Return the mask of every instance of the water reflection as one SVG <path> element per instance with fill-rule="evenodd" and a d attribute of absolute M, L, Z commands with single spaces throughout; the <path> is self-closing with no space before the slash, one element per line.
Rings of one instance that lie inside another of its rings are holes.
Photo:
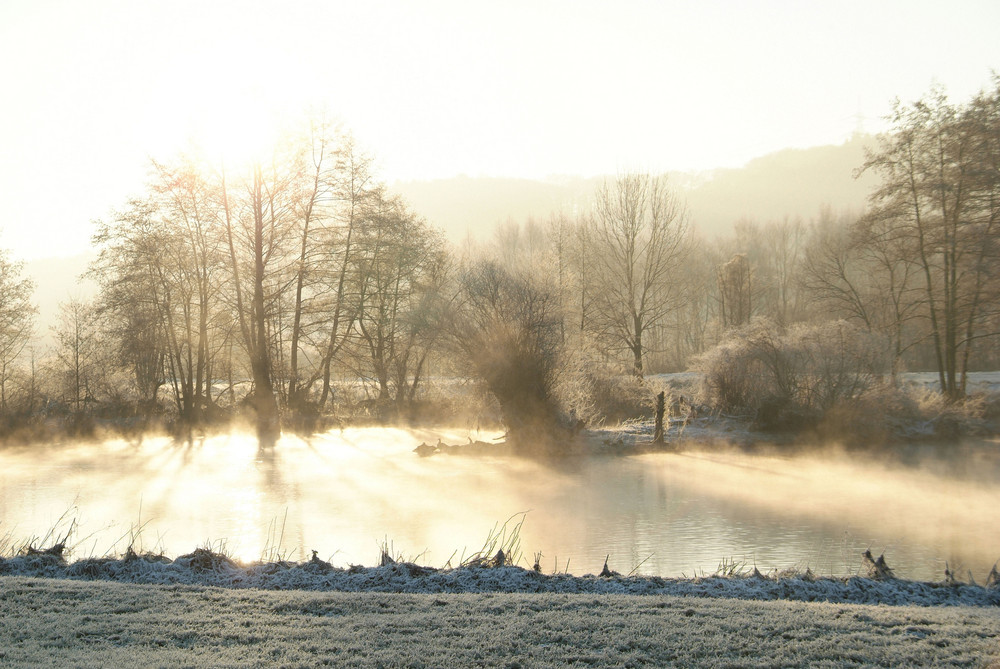
<path fill-rule="evenodd" d="M 713 572 L 723 558 L 736 558 L 763 569 L 796 567 L 834 576 L 857 572 L 862 550 L 885 551 L 889 564 L 906 577 L 940 581 L 946 560 L 963 575 L 970 568 L 981 582 L 1000 553 L 989 523 L 998 501 L 996 450 L 981 448 L 941 462 L 923 457 L 897 465 L 866 463 L 840 456 L 790 458 L 710 452 L 537 461 L 514 458 L 443 456 L 419 459 L 409 451 L 421 441 L 464 442 L 466 434 L 370 428 L 327 433 L 307 439 L 284 437 L 272 448 L 261 448 L 254 437 L 239 434 L 174 442 L 168 439 L 77 444 L 72 447 L 0 451 L 0 534 L 22 539 L 45 533 L 71 507 L 78 522 L 76 556 L 122 553 L 137 533 L 140 547 L 177 555 L 208 544 L 243 559 L 308 559 L 313 549 L 336 564 L 374 564 L 385 539 L 403 556 L 438 566 L 480 548 L 493 524 L 527 510 L 520 543 L 527 561 L 540 549 L 543 568 L 595 574 L 608 553 L 613 570 L 674 576 Z"/>

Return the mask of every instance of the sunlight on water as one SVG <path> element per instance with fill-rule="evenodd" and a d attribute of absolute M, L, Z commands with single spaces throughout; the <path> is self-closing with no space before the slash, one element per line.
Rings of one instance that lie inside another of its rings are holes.
<path fill-rule="evenodd" d="M 962 575 L 970 568 L 980 583 L 1000 553 L 990 520 L 998 502 L 995 448 L 984 450 L 986 459 L 958 472 L 871 463 L 839 456 L 789 458 L 701 452 L 553 460 L 441 455 L 421 459 L 410 451 L 420 442 L 464 443 L 469 433 L 358 427 L 308 438 L 284 437 L 274 449 L 260 450 L 254 437 L 236 434 L 180 443 L 164 438 L 0 452 L 0 534 L 15 541 L 42 536 L 55 525 L 62 532 L 75 520 L 74 557 L 123 553 L 128 545 L 176 556 L 206 545 L 244 561 L 310 558 L 312 549 L 336 565 L 375 564 L 384 541 L 395 555 L 437 567 L 480 549 L 492 527 L 527 511 L 520 535 L 525 567 L 540 550 L 543 569 L 596 574 L 608 553 L 613 570 L 672 576 L 713 573 L 722 559 L 736 559 L 763 570 L 808 567 L 820 575 L 856 574 L 863 549 L 882 553 L 901 576 L 940 581 L 946 561 Z M 499 435 L 472 435 L 487 441 Z"/>

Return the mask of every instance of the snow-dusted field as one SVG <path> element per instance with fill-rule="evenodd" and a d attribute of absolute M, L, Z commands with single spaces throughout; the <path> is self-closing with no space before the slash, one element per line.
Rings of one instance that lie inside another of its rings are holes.
<path fill-rule="evenodd" d="M 929 607 L 736 600 L 662 595 L 524 594 L 412 594 L 276 591 L 183 585 L 164 586 L 0 576 L 0 666 L 118 667 L 185 666 L 404 666 L 408 667 L 689 666 L 739 667 L 944 666 L 989 666 L 1000 659 L 1000 613 L 996 607 Z"/>
<path fill-rule="evenodd" d="M 973 394 L 981 393 L 990 394 L 1000 393 L 1000 372 L 993 371 L 991 372 L 970 372 L 968 376 L 968 393 Z M 912 372 L 903 375 L 904 381 L 913 385 L 922 386 L 929 388 L 939 388 L 938 374 L 934 372 Z"/>

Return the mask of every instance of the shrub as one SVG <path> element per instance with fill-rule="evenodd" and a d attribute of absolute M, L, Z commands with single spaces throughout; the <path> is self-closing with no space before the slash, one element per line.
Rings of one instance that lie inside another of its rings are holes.
<path fill-rule="evenodd" d="M 703 400 L 725 411 L 751 414 L 763 428 L 800 427 L 815 423 L 828 411 L 857 399 L 880 383 L 889 370 L 886 341 L 843 320 L 816 325 L 798 325 L 784 331 L 771 322 L 761 320 L 732 332 L 718 346 L 697 358 L 693 367 L 703 374 Z"/>
<path fill-rule="evenodd" d="M 642 380 L 620 365 L 607 361 L 592 347 L 586 347 L 564 355 L 563 364 L 558 377 L 555 393 L 562 407 L 588 425 L 598 425 L 608 423 L 618 423 L 626 419 L 652 416 L 654 407 L 654 395 Z"/>
<path fill-rule="evenodd" d="M 568 432 L 562 421 L 554 393 L 559 357 L 559 321 L 558 304 L 553 294 L 526 274 L 507 269 L 494 262 L 482 261 L 467 267 L 461 278 L 461 303 L 452 313 L 446 329 L 452 345 L 463 357 L 476 378 L 482 381 L 496 400 L 507 428 L 509 441 L 543 450 L 564 440 Z"/>

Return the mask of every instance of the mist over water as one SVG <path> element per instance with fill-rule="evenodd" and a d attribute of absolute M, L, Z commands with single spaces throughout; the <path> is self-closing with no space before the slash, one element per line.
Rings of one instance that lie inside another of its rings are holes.
<path fill-rule="evenodd" d="M 302 439 L 284 436 L 273 449 L 261 451 L 253 438 L 241 435 L 212 437 L 186 444 L 159 437 L 136 443 L 118 440 L 41 449 L 14 449 L 0 452 L 0 534 L 16 541 L 42 536 L 63 517 L 76 520 L 73 558 L 122 553 L 136 534 L 138 547 L 175 557 L 207 544 L 248 562 L 263 558 L 309 559 L 312 550 L 339 566 L 377 564 L 381 544 L 387 540 L 394 554 L 436 567 L 479 550 L 491 529 L 511 517 L 508 530 L 527 512 L 519 534 L 526 567 L 540 550 L 544 572 L 597 573 L 610 553 L 609 566 L 619 572 L 671 576 L 711 574 L 725 558 L 766 570 L 809 567 L 815 574 L 845 576 L 858 573 L 863 550 L 881 553 L 900 577 L 939 582 L 947 562 L 964 579 L 969 569 L 981 584 L 1000 552 L 993 524 L 1000 471 L 995 444 L 980 444 L 948 457 L 915 455 L 908 462 L 872 463 L 857 454 L 773 456 L 728 452 L 690 452 L 619 457 L 581 457 L 544 461 L 506 457 L 440 456 L 421 458 L 410 452 L 420 441 L 464 443 L 466 432 L 358 428 Z"/>

